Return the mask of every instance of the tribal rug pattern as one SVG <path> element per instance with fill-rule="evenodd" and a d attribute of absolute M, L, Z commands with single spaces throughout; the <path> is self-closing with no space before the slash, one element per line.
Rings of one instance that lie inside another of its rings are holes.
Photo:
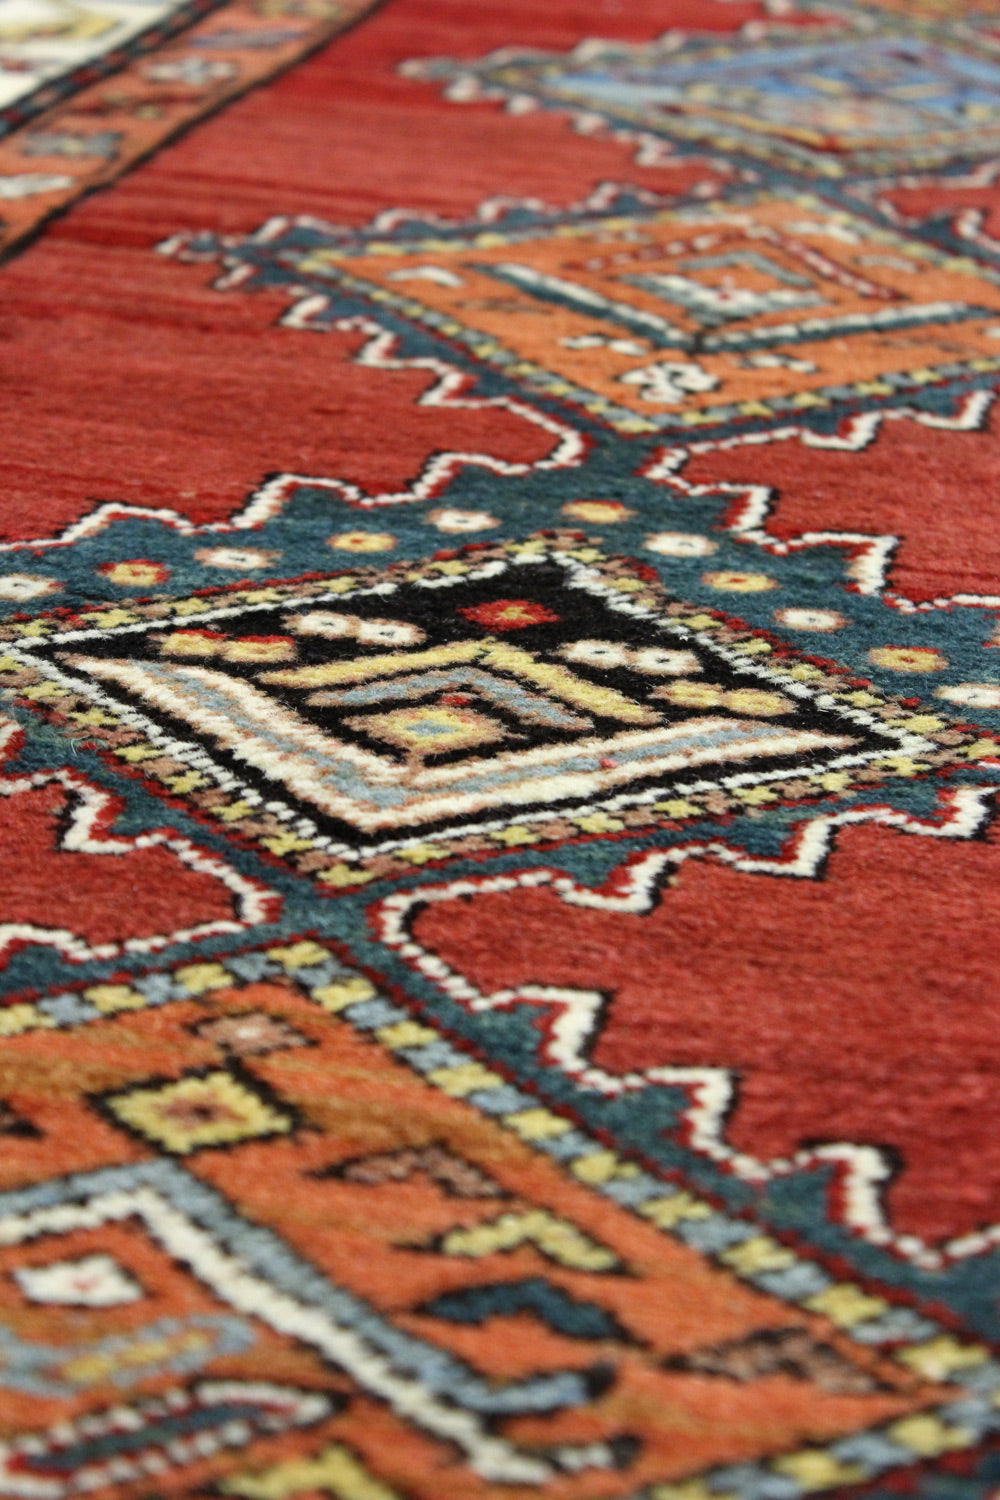
<path fill-rule="evenodd" d="M 0 1497 L 128 1500 L 760 1500 L 995 1500 L 1000 1491 L 1000 1195 L 995 978 L 1000 920 L 1000 449 L 1000 6 L 993 0 L 643 0 L 627 18 L 613 4 L 481 7 L 446 1 L 0 1 L 0 167 L 12 423 L 0 577 Z"/>
<path fill-rule="evenodd" d="M 105 0 L 89 6 L 70 0 L 5 0 L 0 23 L 0 254 L 7 254 L 74 199 L 107 184 L 195 122 L 296 61 L 365 14 L 372 0 L 288 0 Z"/>

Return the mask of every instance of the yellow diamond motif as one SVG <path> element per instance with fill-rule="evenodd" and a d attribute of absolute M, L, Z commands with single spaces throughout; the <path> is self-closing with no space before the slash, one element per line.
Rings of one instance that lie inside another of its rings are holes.
<path fill-rule="evenodd" d="M 222 1070 L 186 1076 L 172 1082 L 135 1088 L 105 1098 L 103 1102 L 117 1121 L 172 1154 L 185 1155 L 204 1148 L 224 1146 L 287 1133 L 293 1128 L 293 1120 L 228 1071 Z"/>

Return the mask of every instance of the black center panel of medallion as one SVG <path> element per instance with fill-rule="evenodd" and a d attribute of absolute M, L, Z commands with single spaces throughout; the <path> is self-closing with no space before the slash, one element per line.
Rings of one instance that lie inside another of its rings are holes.
<path fill-rule="evenodd" d="M 833 707 L 820 707 L 811 696 L 792 696 L 780 676 L 732 665 L 719 650 L 666 617 L 628 613 L 628 592 L 620 609 L 554 560 L 546 558 L 528 565 L 505 565 L 487 577 L 426 579 L 365 592 L 302 598 L 226 612 L 224 607 L 135 629 L 47 643 L 40 651 L 77 676 L 84 659 L 202 668 L 247 685 L 300 722 L 405 774 L 464 767 L 479 771 L 498 757 L 561 746 L 582 752 L 632 732 L 723 721 L 838 737 L 839 745 L 808 750 L 810 769 L 843 755 L 891 751 L 896 741 Z M 202 730 L 114 681 L 99 683 L 107 697 L 131 705 L 172 736 L 201 744 L 215 762 L 272 801 L 278 795 L 349 845 L 367 843 L 357 829 L 302 800 Z M 649 775 L 637 764 L 635 775 L 610 796 L 723 776 L 752 765 L 755 778 L 796 765 L 803 753 L 756 753 L 751 761 L 730 759 L 722 749 L 712 763 Z M 477 822 L 475 814 L 420 823 L 421 832 Z M 527 812 L 580 804 L 579 795 L 553 796 Z"/>

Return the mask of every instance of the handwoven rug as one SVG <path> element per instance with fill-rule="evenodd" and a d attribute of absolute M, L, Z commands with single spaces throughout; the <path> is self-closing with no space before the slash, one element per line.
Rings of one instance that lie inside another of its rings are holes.
<path fill-rule="evenodd" d="M 0 1500 L 805 1500 L 998 1500 L 1000 1465 L 1000 0 L 254 0 L 0 0 L 0 355 L 5 439 L 0 495 Z"/>

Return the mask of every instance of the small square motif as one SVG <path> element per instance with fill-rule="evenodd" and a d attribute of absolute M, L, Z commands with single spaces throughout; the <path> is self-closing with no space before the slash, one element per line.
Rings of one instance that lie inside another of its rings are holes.
<path fill-rule="evenodd" d="M 229 1015 L 203 1023 L 192 1029 L 195 1035 L 210 1042 L 235 1056 L 254 1056 L 265 1055 L 271 1052 L 310 1045 L 309 1041 L 285 1021 L 261 1011 L 255 1011 Z"/>
<path fill-rule="evenodd" d="M 229 1072 L 222 1070 L 188 1075 L 171 1082 L 141 1085 L 103 1098 L 102 1103 L 114 1120 L 153 1144 L 175 1155 L 187 1155 L 200 1149 L 232 1145 L 290 1132 L 294 1123 L 290 1115 L 275 1107 L 252 1087 Z"/>
<path fill-rule="evenodd" d="M 144 1291 L 130 1274 L 110 1255 L 102 1252 L 76 1258 L 54 1261 L 47 1264 L 20 1267 L 13 1272 L 14 1279 L 29 1302 L 44 1305 L 107 1308 L 126 1305 L 141 1299 Z"/>
<path fill-rule="evenodd" d="M 507 736 L 504 726 L 469 708 L 454 704 L 437 704 L 398 708 L 385 713 L 345 720 L 346 725 L 402 750 L 410 759 L 423 760 L 437 753 L 464 750 L 504 740 Z"/>

